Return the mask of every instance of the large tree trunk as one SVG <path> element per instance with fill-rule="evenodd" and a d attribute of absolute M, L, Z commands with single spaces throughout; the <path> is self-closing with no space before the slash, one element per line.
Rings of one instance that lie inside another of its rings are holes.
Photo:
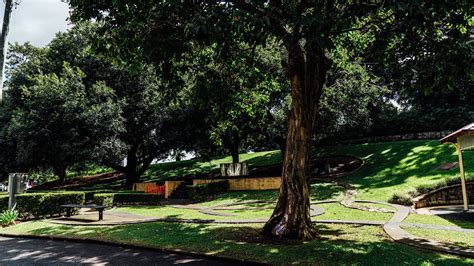
<path fill-rule="evenodd" d="M 67 174 L 67 167 L 65 166 L 58 166 L 53 168 L 55 173 L 59 178 L 60 183 L 62 183 L 66 180 Z"/>
<path fill-rule="evenodd" d="M 7 0 L 3 2 L 5 2 L 5 6 L 3 20 L 2 30 L 0 38 L 0 101 L 2 100 L 3 94 L 3 81 L 4 63 L 7 47 L 7 37 L 9 29 L 12 10 L 14 5 L 13 0 Z"/>
<path fill-rule="evenodd" d="M 325 80 L 326 74 L 330 66 L 330 61 L 324 54 L 323 49 L 309 48 L 304 51 L 299 44 L 295 44 L 289 49 L 288 62 L 288 72 L 291 83 L 292 97 L 292 103 L 288 125 L 288 131 L 279 198 L 275 209 L 270 219 L 265 225 L 263 230 L 265 234 L 287 239 L 312 239 L 317 236 L 316 231 L 311 222 L 310 211 L 310 194 L 309 185 L 311 141 L 321 93 Z"/>
<path fill-rule="evenodd" d="M 232 163 L 238 163 L 240 162 L 239 155 L 239 151 L 238 146 L 236 147 L 232 147 L 230 150 L 232 157 Z"/>
<path fill-rule="evenodd" d="M 136 146 L 132 146 L 130 150 L 128 151 L 127 156 L 127 164 L 125 168 L 124 172 L 126 176 L 126 181 L 125 186 L 128 188 L 132 188 L 133 184 L 138 182 L 138 181 L 140 177 L 137 170 L 138 166 L 138 161 L 137 152 L 138 148 Z"/>

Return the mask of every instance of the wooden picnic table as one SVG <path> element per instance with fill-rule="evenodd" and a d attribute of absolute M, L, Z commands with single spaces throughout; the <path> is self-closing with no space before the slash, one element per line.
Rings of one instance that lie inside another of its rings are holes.
<path fill-rule="evenodd" d="M 72 210 L 76 208 L 85 208 L 94 209 L 98 211 L 99 213 L 99 221 L 102 220 L 103 220 L 103 212 L 105 208 L 108 208 L 105 206 L 93 204 L 84 205 L 76 204 L 64 204 L 66 205 L 61 205 L 59 206 L 67 209 L 66 217 L 70 218 L 72 214 Z"/>

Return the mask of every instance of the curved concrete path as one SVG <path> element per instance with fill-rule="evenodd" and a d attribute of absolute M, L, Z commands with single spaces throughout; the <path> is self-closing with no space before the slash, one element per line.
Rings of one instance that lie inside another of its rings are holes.
<path fill-rule="evenodd" d="M 401 223 L 405 220 L 410 212 L 410 208 L 404 206 L 393 204 L 389 204 L 397 208 L 397 210 L 393 217 L 388 222 L 384 224 L 383 228 L 388 235 L 393 239 L 398 242 L 421 248 L 437 251 L 440 251 L 453 254 L 466 256 L 470 257 L 474 257 L 474 249 L 464 248 L 454 245 L 424 238 L 419 237 L 409 233 L 400 227 Z"/>
<path fill-rule="evenodd" d="M 216 260 L 206 259 L 190 256 L 133 248 L 124 248 L 107 245 L 94 244 L 35 239 L 12 238 L 0 237 L 0 265 L 80 265 L 84 264 L 93 265 L 178 265 L 238 265 L 233 263 Z"/>

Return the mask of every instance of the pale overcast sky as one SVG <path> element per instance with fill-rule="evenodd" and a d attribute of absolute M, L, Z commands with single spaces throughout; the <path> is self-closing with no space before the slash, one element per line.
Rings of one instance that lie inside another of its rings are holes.
<path fill-rule="evenodd" d="M 21 3 L 13 10 L 8 38 L 8 42 L 12 43 L 16 42 L 23 43 L 28 41 L 36 46 L 44 46 L 50 42 L 58 31 L 65 31 L 71 27 L 70 22 L 67 21 L 68 15 L 68 5 L 60 0 L 21 0 Z M 0 16 L 3 21 L 4 2 L 0 0 L 1 12 Z"/>

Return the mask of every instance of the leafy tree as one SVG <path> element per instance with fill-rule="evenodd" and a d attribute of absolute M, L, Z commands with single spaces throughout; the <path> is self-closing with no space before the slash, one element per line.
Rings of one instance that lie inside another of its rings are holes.
<path fill-rule="evenodd" d="M 104 145 L 100 142 L 111 142 L 116 130 L 120 130 L 121 123 L 119 113 L 119 107 L 112 101 L 113 91 L 102 82 L 95 83 L 89 92 L 84 85 L 83 80 L 84 75 L 82 71 L 65 64 L 60 76 L 53 74 L 38 74 L 31 80 L 32 85 L 28 87 L 22 85 L 21 92 L 23 105 L 15 109 L 14 113 L 8 127 L 10 137 L 14 137 L 17 142 L 17 160 L 33 168 L 38 167 L 51 167 L 61 181 L 65 180 L 67 168 L 79 161 L 91 160 L 101 157 L 102 149 L 98 148 Z"/>
<path fill-rule="evenodd" d="M 12 89 L 11 94 L 17 94 L 21 86 L 34 86 L 31 77 L 41 73 L 58 74 L 62 72 L 62 63 L 67 62 L 85 73 L 82 79 L 88 93 L 94 93 L 94 85 L 98 82 L 104 82 L 113 92 L 112 102 L 121 108 L 117 115 L 121 122 L 120 125 L 110 124 L 110 130 L 123 128 L 123 130 L 115 130 L 116 134 L 107 142 L 96 143 L 104 151 L 98 159 L 102 163 L 127 175 L 126 185 L 130 186 L 139 180 L 140 176 L 146 171 L 154 159 L 163 157 L 177 144 L 178 140 L 183 135 L 175 134 L 175 130 L 181 120 L 177 119 L 176 111 L 179 107 L 183 108 L 177 90 L 167 90 L 168 84 L 160 80 L 153 68 L 149 66 L 143 67 L 139 73 L 131 73 L 123 67 L 114 65 L 96 49 L 96 42 L 101 42 L 98 38 L 97 23 L 80 23 L 67 32 L 58 34 L 45 49 L 35 48 L 28 44 L 14 46 L 9 58 L 11 76 L 9 83 Z M 21 106 L 23 101 L 17 100 L 16 105 Z M 125 157 L 126 164 L 122 165 Z"/>
<path fill-rule="evenodd" d="M 200 53 L 193 68 L 194 76 L 193 86 L 194 96 L 200 112 L 204 114 L 204 125 L 207 129 L 210 140 L 218 147 L 224 147 L 231 153 L 234 164 L 239 162 L 239 153 L 243 142 L 253 135 L 264 133 L 268 124 L 271 120 L 271 113 L 272 103 L 283 97 L 279 76 L 282 72 L 280 63 L 281 57 L 278 53 L 274 53 L 272 47 L 248 47 L 244 45 L 237 45 L 227 55 L 225 59 L 221 60 L 215 49 L 206 49 Z"/>
<path fill-rule="evenodd" d="M 368 72 L 365 66 L 359 62 L 335 61 L 335 65 L 328 74 L 328 80 L 323 90 L 320 102 L 320 108 L 319 117 L 315 132 L 317 141 L 328 139 L 331 140 L 337 139 L 338 140 L 362 137 L 371 133 L 372 127 L 379 114 L 379 110 L 383 109 L 387 103 L 385 101 L 389 91 L 386 87 L 382 85 L 379 79 Z"/>
<path fill-rule="evenodd" d="M 395 34 L 377 34 L 376 38 L 394 38 L 410 32 L 410 38 L 417 39 L 432 33 L 430 29 L 446 21 L 458 26 L 454 30 L 466 30 L 472 5 L 467 1 L 336 1 L 254 1 L 240 0 L 218 1 L 143 1 L 135 2 L 104 0 L 99 2 L 90 0 L 69 0 L 73 12 L 73 19 L 94 18 L 104 22 L 108 30 L 114 34 L 113 43 L 117 48 L 117 57 L 137 62 L 144 58 L 166 71 L 167 63 L 180 56 L 189 49 L 188 40 L 218 43 L 224 54 L 229 45 L 242 41 L 252 44 L 265 42 L 269 34 L 280 40 L 288 55 L 286 67 L 291 88 L 292 101 L 288 122 L 288 131 L 280 194 L 277 205 L 271 218 L 264 227 L 264 233 L 282 238 L 311 239 L 317 235 L 310 218 L 309 183 L 309 158 L 314 127 L 320 105 L 320 99 L 327 74 L 332 64 L 327 52 L 334 49 L 334 43 L 338 36 L 348 36 L 351 32 L 386 25 L 398 25 L 387 30 Z"/>

